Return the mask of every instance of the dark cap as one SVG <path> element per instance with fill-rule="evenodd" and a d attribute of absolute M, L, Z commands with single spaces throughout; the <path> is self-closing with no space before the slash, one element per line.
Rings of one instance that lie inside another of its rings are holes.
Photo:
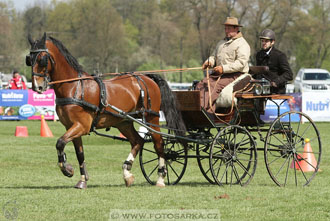
<path fill-rule="evenodd" d="M 265 31 L 264 29 L 259 37 L 261 39 L 275 40 L 275 32 L 273 30 L 269 29 L 265 29 Z"/>

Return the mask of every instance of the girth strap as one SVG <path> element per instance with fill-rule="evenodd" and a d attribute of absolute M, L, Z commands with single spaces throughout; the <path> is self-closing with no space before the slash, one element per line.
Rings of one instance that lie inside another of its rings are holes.
<path fill-rule="evenodd" d="M 100 77 L 94 77 L 95 81 L 98 83 L 100 90 L 100 103 L 99 107 L 101 111 L 106 105 L 107 103 L 107 97 L 106 88 L 104 83 Z"/>
<path fill-rule="evenodd" d="M 99 119 L 100 113 L 101 111 L 102 113 L 105 109 L 104 108 L 107 104 L 107 95 L 105 85 L 102 80 L 98 77 L 94 77 L 94 80 L 98 83 L 100 90 L 100 98 L 99 96 L 100 101 L 99 105 L 99 109 L 96 114 L 96 116 L 93 120 L 90 130 L 90 131 L 94 131 Z"/>
<path fill-rule="evenodd" d="M 56 104 L 57 105 L 62 106 L 72 104 L 81 106 L 81 107 L 89 109 L 93 111 L 99 112 L 100 110 L 101 109 L 97 106 L 87 102 L 84 100 L 73 98 L 56 98 L 55 102 Z"/>

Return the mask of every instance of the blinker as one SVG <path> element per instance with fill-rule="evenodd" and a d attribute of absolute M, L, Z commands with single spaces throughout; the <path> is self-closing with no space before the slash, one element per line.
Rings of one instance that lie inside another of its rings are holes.
<path fill-rule="evenodd" d="M 39 66 L 42 67 L 47 67 L 48 63 L 48 56 L 44 56 L 40 59 Z"/>
<path fill-rule="evenodd" d="M 30 55 L 26 55 L 25 62 L 27 66 L 32 66 L 31 59 Z"/>

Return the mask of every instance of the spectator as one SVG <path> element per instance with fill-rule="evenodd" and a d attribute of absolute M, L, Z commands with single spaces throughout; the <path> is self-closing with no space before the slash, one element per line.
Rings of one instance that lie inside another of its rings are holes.
<path fill-rule="evenodd" d="M 17 70 L 14 70 L 13 72 L 13 76 L 11 80 L 9 82 L 9 86 L 8 84 L 9 89 L 26 89 L 26 87 L 25 83 Z"/>

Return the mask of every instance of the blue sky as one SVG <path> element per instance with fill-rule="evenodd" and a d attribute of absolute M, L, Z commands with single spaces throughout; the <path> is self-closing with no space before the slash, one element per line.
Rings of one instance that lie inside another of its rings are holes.
<path fill-rule="evenodd" d="M 22 11 L 27 8 L 26 7 L 34 5 L 36 3 L 44 4 L 49 3 L 52 1 L 50 0 L 12 0 L 13 4 L 14 2 L 14 6 L 18 11 Z"/>

